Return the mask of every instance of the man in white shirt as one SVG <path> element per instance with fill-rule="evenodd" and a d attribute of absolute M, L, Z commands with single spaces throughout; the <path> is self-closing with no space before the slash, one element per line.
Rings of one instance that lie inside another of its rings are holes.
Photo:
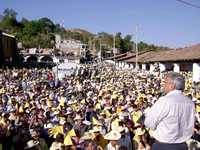
<path fill-rule="evenodd" d="M 156 141 L 153 145 L 152 150 L 187 150 L 186 140 L 187 141 L 192 136 L 193 132 L 195 116 L 195 107 L 192 101 L 192 100 L 185 96 L 184 96 L 183 92 L 185 87 L 185 81 L 183 76 L 177 73 L 171 72 L 173 73 L 170 73 L 165 76 L 164 91 L 166 95 L 160 98 L 159 99 L 144 115 L 145 117 L 144 122 L 145 126 L 155 131 L 154 134 Z"/>

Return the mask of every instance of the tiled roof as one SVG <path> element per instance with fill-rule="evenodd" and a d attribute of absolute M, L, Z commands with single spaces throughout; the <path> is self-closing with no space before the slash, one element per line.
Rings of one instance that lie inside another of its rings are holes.
<path fill-rule="evenodd" d="M 175 49 L 167 50 L 157 51 L 153 51 L 147 52 L 143 54 L 138 55 L 138 62 L 144 63 L 145 62 L 155 62 L 178 61 L 185 61 L 196 60 L 200 60 L 200 44 L 190 47 Z M 135 62 L 135 57 L 128 59 L 124 60 L 127 62 Z"/>

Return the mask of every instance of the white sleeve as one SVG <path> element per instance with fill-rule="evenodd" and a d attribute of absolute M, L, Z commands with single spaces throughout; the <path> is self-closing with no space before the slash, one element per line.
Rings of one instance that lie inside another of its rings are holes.
<path fill-rule="evenodd" d="M 166 97 L 161 97 L 149 110 L 145 112 L 145 117 L 144 122 L 145 126 L 151 129 L 155 130 L 160 121 L 166 116 L 169 111 L 169 105 L 167 105 L 166 101 L 168 100 L 164 98 Z"/>

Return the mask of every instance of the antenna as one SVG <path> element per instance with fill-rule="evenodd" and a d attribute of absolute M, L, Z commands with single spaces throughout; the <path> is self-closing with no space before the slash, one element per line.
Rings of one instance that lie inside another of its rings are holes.
<path fill-rule="evenodd" d="M 136 57 L 135 68 L 137 71 L 138 67 L 138 26 L 136 26 L 135 29 L 135 43 L 136 53 Z"/>
<path fill-rule="evenodd" d="M 64 19 L 62 19 L 61 23 L 61 27 L 65 28 L 64 25 Z"/>

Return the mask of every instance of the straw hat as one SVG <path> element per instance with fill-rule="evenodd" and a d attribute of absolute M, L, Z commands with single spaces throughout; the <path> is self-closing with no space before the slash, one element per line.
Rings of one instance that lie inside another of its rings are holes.
<path fill-rule="evenodd" d="M 103 124 L 94 117 L 92 117 L 92 124 L 94 125 L 103 126 Z"/>
<path fill-rule="evenodd" d="M 64 149 L 61 147 L 65 146 L 61 143 L 53 142 L 51 146 L 51 149 L 55 150 L 59 150 Z"/>
<path fill-rule="evenodd" d="M 84 140 L 90 140 L 94 138 L 94 135 L 93 134 L 89 132 L 85 132 L 84 135 L 79 139 Z"/>
<path fill-rule="evenodd" d="M 74 113 L 73 112 L 72 108 L 70 107 L 68 107 L 67 110 L 68 111 L 64 114 L 67 115 Z"/>
<path fill-rule="evenodd" d="M 124 106 L 121 106 L 121 109 L 122 111 L 126 109 L 128 107 Z"/>
<path fill-rule="evenodd" d="M 90 124 L 91 126 L 91 122 L 87 120 L 84 120 L 83 123 L 84 124 L 89 126 Z"/>
<path fill-rule="evenodd" d="M 104 110 L 109 110 L 113 107 L 110 106 L 106 106 L 105 108 L 104 106 Z"/>
<path fill-rule="evenodd" d="M 32 148 L 38 145 L 39 143 L 39 141 L 30 140 L 27 142 L 27 146 L 24 148 L 27 149 Z"/>
<path fill-rule="evenodd" d="M 67 103 L 68 105 L 72 105 L 76 103 L 76 101 L 69 100 Z"/>
<path fill-rule="evenodd" d="M 66 122 L 66 120 L 64 119 L 60 119 L 59 123 L 62 125 L 64 125 Z"/>
<path fill-rule="evenodd" d="M 121 126 L 117 126 L 112 129 L 112 130 L 116 131 L 120 133 L 126 130 L 125 129 L 125 128 Z"/>
<path fill-rule="evenodd" d="M 58 115 L 60 113 L 59 110 L 57 110 L 53 112 L 54 115 Z"/>
<path fill-rule="evenodd" d="M 73 111 L 68 111 L 67 109 L 67 113 L 66 111 L 65 115 L 69 115 L 73 113 Z"/>
<path fill-rule="evenodd" d="M 104 137 L 104 139 L 109 140 L 114 140 L 115 141 L 120 139 L 121 138 L 121 134 L 119 132 L 112 130 L 111 132 L 107 133 Z"/>
<path fill-rule="evenodd" d="M 83 119 L 80 115 L 76 115 L 74 119 L 75 120 L 82 120 Z"/>
<path fill-rule="evenodd" d="M 99 132 L 101 131 L 99 127 L 95 126 L 88 132 L 92 133 Z"/>
<path fill-rule="evenodd" d="M 122 112 L 118 115 L 123 118 L 125 117 L 129 117 L 129 113 L 127 112 Z"/>

